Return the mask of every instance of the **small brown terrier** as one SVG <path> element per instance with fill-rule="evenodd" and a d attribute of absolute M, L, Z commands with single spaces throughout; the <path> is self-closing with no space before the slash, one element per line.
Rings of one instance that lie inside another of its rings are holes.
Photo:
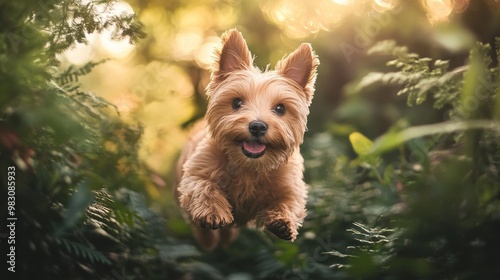
<path fill-rule="evenodd" d="M 205 249 L 213 249 L 219 242 L 226 245 L 237 236 L 237 226 L 253 224 L 260 228 L 264 227 L 282 239 L 294 241 L 306 214 L 307 187 L 303 180 L 303 159 L 299 150 L 306 127 L 309 106 L 313 97 L 317 66 L 319 62 L 310 45 L 304 43 L 292 53 L 277 63 L 276 70 L 262 72 L 253 65 L 253 58 L 241 33 L 233 28 L 222 35 L 223 47 L 217 52 L 218 60 L 207 89 L 209 100 L 205 121 L 196 126 L 178 162 L 177 178 L 181 178 L 176 191 L 178 202 L 193 225 L 195 237 Z"/>

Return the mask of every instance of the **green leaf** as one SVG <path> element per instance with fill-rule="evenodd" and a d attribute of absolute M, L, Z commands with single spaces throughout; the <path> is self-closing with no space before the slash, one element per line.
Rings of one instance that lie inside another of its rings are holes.
<path fill-rule="evenodd" d="M 482 86 L 480 81 L 481 77 L 486 77 L 486 69 L 483 68 L 482 61 L 483 61 L 482 54 L 478 47 L 471 52 L 469 65 L 466 73 L 465 73 L 463 89 L 461 97 L 461 108 L 460 108 L 462 115 L 465 119 L 472 119 L 477 118 L 478 113 L 480 113 L 481 108 L 480 104 L 485 102 L 487 100 L 480 100 L 484 98 L 482 92 L 486 90 L 486 87 Z"/>
<path fill-rule="evenodd" d="M 93 193 L 89 190 L 87 181 L 83 180 L 78 186 L 76 191 L 72 195 L 70 201 L 66 210 L 62 214 L 64 221 L 63 226 L 56 228 L 56 236 L 59 236 L 72 227 L 78 222 L 85 212 L 88 206 L 94 199 Z"/>
<path fill-rule="evenodd" d="M 416 126 L 399 131 L 391 131 L 381 136 L 374 141 L 370 149 L 362 154 L 360 160 L 366 159 L 376 155 L 379 155 L 399 147 L 406 142 L 412 139 L 436 134 L 449 133 L 466 130 L 477 129 L 482 129 L 500 131 L 500 122 L 487 120 L 472 120 L 470 121 L 451 121 L 428 125 Z"/>
<path fill-rule="evenodd" d="M 101 252 L 97 250 L 90 245 L 85 244 L 72 241 L 64 238 L 56 239 L 56 243 L 63 243 L 64 247 L 68 253 L 73 254 L 81 258 L 89 260 L 92 264 L 98 262 L 103 264 L 110 265 L 111 261 Z"/>
<path fill-rule="evenodd" d="M 395 177 L 394 174 L 394 169 L 393 165 L 389 165 L 384 169 L 383 176 L 383 182 L 387 185 L 392 185 L 392 182 Z"/>
<path fill-rule="evenodd" d="M 349 139 L 353 148 L 356 153 L 356 154 L 360 156 L 365 154 L 370 150 L 374 143 L 362 134 L 358 132 L 354 132 L 349 135 Z"/>

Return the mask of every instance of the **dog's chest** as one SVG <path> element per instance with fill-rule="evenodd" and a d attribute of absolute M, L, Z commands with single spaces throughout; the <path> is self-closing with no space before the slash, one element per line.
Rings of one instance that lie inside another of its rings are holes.
<path fill-rule="evenodd" d="M 270 182 L 271 181 L 265 178 L 261 178 L 256 174 L 239 174 L 239 176 L 230 179 L 229 184 L 224 187 L 225 194 L 229 202 L 233 208 L 233 215 L 237 224 L 244 224 L 251 220 L 253 220 L 259 211 L 264 208 L 267 208 L 269 198 L 272 194 L 269 189 Z"/>

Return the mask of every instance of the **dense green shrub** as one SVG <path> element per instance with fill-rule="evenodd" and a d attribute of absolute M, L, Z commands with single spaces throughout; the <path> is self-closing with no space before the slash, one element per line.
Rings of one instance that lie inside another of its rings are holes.
<path fill-rule="evenodd" d="M 2 204 L 1 219 L 15 218 L 15 243 L 11 243 L 15 253 L 15 261 L 10 266 L 15 273 L 9 272 L 9 280 L 18 276 L 35 275 L 40 279 L 100 279 L 113 278 L 117 275 L 141 274 L 148 278 L 158 275 L 175 274 L 178 269 L 162 260 L 157 246 L 170 241 L 152 242 L 156 238 L 164 239 L 165 229 L 162 221 L 147 208 L 145 199 L 138 193 L 148 181 L 146 170 L 138 159 L 137 150 L 141 132 L 140 126 L 123 122 L 114 106 L 93 93 L 82 90 L 78 81 L 81 76 L 87 74 L 100 63 L 89 62 L 85 66 L 61 68 L 58 56 L 76 43 L 86 41 L 86 34 L 110 29 L 115 38 L 127 38 L 133 42 L 144 36 L 134 15 L 106 16 L 101 12 L 110 7 L 113 1 L 81 1 L 69 0 L 1 2 L 0 7 L 1 20 L 0 29 L 0 145 L 2 179 Z M 14 205 L 8 212 L 6 195 L 10 189 L 5 179 L 9 174 L 9 182 L 15 182 Z M 2 260 L 13 249 L 2 241 Z M 164 269 L 155 271 L 144 263 L 159 263 Z M 2 270 L 7 270 L 4 260 Z"/>
<path fill-rule="evenodd" d="M 385 279 L 421 278 L 430 279 L 494 279 L 500 276 L 497 266 L 500 259 L 496 253 L 500 244 L 495 234 L 500 228 L 500 124 L 499 120 L 500 103 L 497 97 L 500 80 L 500 69 L 497 65 L 500 58 L 500 40 L 497 39 L 496 57 L 490 59 L 491 45 L 479 44 L 472 50 L 467 66 L 452 70 L 448 69 L 448 62 L 423 58 L 391 42 L 383 42 L 372 48 L 371 53 L 394 56 L 387 64 L 396 68 L 395 72 L 369 74 L 357 85 L 360 91 L 377 83 L 400 85 L 401 89 L 398 94 L 407 95 L 409 105 L 419 104 L 431 96 L 435 109 L 447 108 L 446 122 L 414 127 L 396 127 L 372 142 L 356 132 L 350 135 L 351 142 L 359 157 L 354 161 L 362 169 L 368 170 L 367 182 L 380 188 L 381 193 L 388 192 L 393 194 L 393 204 L 383 203 L 385 209 L 376 220 L 367 226 L 357 223 L 350 229 L 354 242 L 339 251 L 333 250 L 329 253 L 338 257 L 340 261 L 334 267 L 345 268 L 352 278 Z M 382 155 L 399 148 L 398 156 Z"/>

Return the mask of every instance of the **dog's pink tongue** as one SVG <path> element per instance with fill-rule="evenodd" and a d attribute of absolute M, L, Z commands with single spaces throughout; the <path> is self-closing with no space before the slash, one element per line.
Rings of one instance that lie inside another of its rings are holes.
<path fill-rule="evenodd" d="M 245 150 L 254 154 L 258 154 L 263 152 L 265 150 L 266 146 L 266 145 L 263 144 L 258 142 L 252 141 L 250 142 L 243 142 L 243 145 Z"/>

